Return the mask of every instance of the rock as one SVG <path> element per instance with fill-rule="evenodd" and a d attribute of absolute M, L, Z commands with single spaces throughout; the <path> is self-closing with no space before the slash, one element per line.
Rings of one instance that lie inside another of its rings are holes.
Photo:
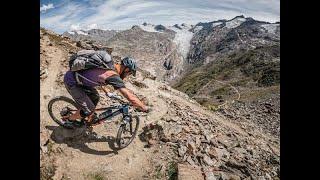
<path fill-rule="evenodd" d="M 209 131 L 208 130 L 204 130 L 203 133 L 203 134 L 208 141 L 209 141 L 213 138 L 213 134 Z"/>
<path fill-rule="evenodd" d="M 196 147 L 199 147 L 201 143 L 200 136 L 196 136 L 195 139 L 196 139 L 195 143 Z"/>
<path fill-rule="evenodd" d="M 107 172 L 108 173 L 112 172 L 113 170 L 110 164 L 107 165 L 103 167 L 103 171 Z"/>
<path fill-rule="evenodd" d="M 190 165 L 194 166 L 195 164 L 195 163 L 191 157 L 190 155 L 187 159 L 187 161 Z"/>
<path fill-rule="evenodd" d="M 184 132 L 189 133 L 190 131 L 189 127 L 187 126 L 183 126 L 182 129 Z"/>
<path fill-rule="evenodd" d="M 126 158 L 127 163 L 130 165 L 132 164 L 132 159 L 130 158 Z"/>
<path fill-rule="evenodd" d="M 174 116 L 170 118 L 170 121 L 176 122 L 181 120 L 180 119 L 178 116 Z"/>
<path fill-rule="evenodd" d="M 187 150 L 187 147 L 183 145 L 182 146 L 178 148 L 178 152 L 179 156 L 183 157 Z"/>
<path fill-rule="evenodd" d="M 40 78 L 43 79 L 48 77 L 48 71 L 45 67 L 45 69 L 41 69 L 40 72 Z"/>
<path fill-rule="evenodd" d="M 177 28 L 181 30 L 183 29 L 177 24 L 176 24 L 173 26 Z"/>
<path fill-rule="evenodd" d="M 227 136 L 219 136 L 218 138 L 218 142 L 222 144 L 225 148 L 229 148 L 234 146 L 235 143 Z"/>
<path fill-rule="evenodd" d="M 235 147 L 232 151 L 233 155 L 233 157 L 237 158 L 238 160 L 242 159 L 248 154 L 246 150 L 242 148 Z"/>
<path fill-rule="evenodd" d="M 93 49 L 92 46 L 86 43 L 81 41 L 77 41 L 76 46 L 81 48 L 90 50 Z"/>
<path fill-rule="evenodd" d="M 157 142 L 156 140 L 152 139 L 148 139 L 147 143 L 148 143 L 149 146 L 155 145 Z"/>
<path fill-rule="evenodd" d="M 193 167 L 189 165 L 179 164 L 178 165 L 178 179 L 181 180 L 204 180 L 201 169 L 198 167 Z"/>
<path fill-rule="evenodd" d="M 190 154 L 195 155 L 196 147 L 196 146 L 192 139 L 188 139 L 187 144 L 188 151 L 186 151 Z"/>
<path fill-rule="evenodd" d="M 162 25 L 157 25 L 153 28 L 158 31 L 162 31 L 166 30 L 166 27 Z"/>
<path fill-rule="evenodd" d="M 47 146 L 40 146 L 40 150 L 44 153 L 47 153 L 48 151 L 48 150 Z"/>
<path fill-rule="evenodd" d="M 242 179 L 238 176 L 233 174 L 231 174 L 224 172 L 220 172 L 220 180 L 240 180 Z"/>
<path fill-rule="evenodd" d="M 213 158 L 217 158 L 219 160 L 225 160 L 229 159 L 230 155 L 230 154 L 226 149 L 222 149 L 214 147 L 210 149 L 209 152 L 208 151 L 210 157 Z"/>
<path fill-rule="evenodd" d="M 259 176 L 258 175 L 257 180 L 266 180 L 264 176 Z"/>
<path fill-rule="evenodd" d="M 206 155 L 204 155 L 203 158 L 204 163 L 208 165 L 209 166 L 213 166 L 216 162 L 215 158 L 214 161 L 208 156 Z"/>
<path fill-rule="evenodd" d="M 230 176 L 230 180 L 241 180 L 241 178 L 239 176 L 235 175 L 230 175 L 229 178 Z"/>
<path fill-rule="evenodd" d="M 218 142 L 215 138 L 211 138 L 210 140 L 210 144 L 215 147 L 216 147 L 220 146 L 218 144 Z"/>
<path fill-rule="evenodd" d="M 205 180 L 217 180 L 217 179 L 213 173 L 214 172 L 208 171 L 210 172 L 206 172 L 205 175 Z"/>
<path fill-rule="evenodd" d="M 207 151 L 208 155 L 212 158 L 218 158 L 218 152 L 217 152 L 215 147 L 213 147 L 208 150 Z"/>
<path fill-rule="evenodd" d="M 272 178 L 267 172 L 266 174 L 266 179 L 268 180 L 272 180 Z"/>
<path fill-rule="evenodd" d="M 169 140 L 170 142 L 172 139 L 171 137 L 175 138 L 176 135 L 182 132 L 182 126 L 180 125 L 171 125 L 167 123 L 164 125 L 163 126 L 163 131 L 165 138 Z"/>

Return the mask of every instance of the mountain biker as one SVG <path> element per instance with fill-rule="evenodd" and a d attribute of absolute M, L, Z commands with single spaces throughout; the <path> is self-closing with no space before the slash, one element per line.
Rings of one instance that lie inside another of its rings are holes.
<path fill-rule="evenodd" d="M 136 76 L 137 65 L 134 59 L 129 57 L 126 57 L 121 60 L 121 63 L 111 63 L 113 67 L 110 71 L 102 68 L 94 68 L 78 71 L 77 73 L 71 70 L 67 71 L 64 77 L 64 83 L 67 90 L 72 97 L 80 108 L 77 112 L 67 117 L 66 121 L 66 125 L 70 124 L 74 121 L 78 119 L 85 118 L 89 122 L 95 123 L 98 119 L 94 111 L 97 104 L 100 98 L 98 92 L 95 88 L 96 86 L 105 85 L 112 85 L 116 91 L 117 90 L 139 110 L 144 112 L 148 112 L 151 110 L 125 87 L 123 80 L 130 75 Z"/>

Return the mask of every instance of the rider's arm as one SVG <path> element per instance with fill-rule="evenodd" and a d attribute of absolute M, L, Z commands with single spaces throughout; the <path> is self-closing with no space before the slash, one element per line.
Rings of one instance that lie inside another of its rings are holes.
<path fill-rule="evenodd" d="M 132 105 L 144 111 L 147 111 L 147 107 L 145 106 L 143 102 L 142 102 L 132 93 L 126 88 L 119 88 L 118 90 L 120 91 L 122 95 L 132 103 Z"/>
<path fill-rule="evenodd" d="M 112 85 L 115 88 L 113 89 L 119 90 L 122 95 L 131 102 L 132 105 L 138 108 L 143 111 L 147 111 L 147 107 L 132 93 L 126 88 L 123 81 L 119 76 L 115 75 L 116 76 L 112 76 L 106 79 L 106 84 Z"/>

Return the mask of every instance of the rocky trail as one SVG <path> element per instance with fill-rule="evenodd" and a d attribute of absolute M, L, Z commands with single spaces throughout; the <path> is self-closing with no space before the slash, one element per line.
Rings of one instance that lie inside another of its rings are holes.
<path fill-rule="evenodd" d="M 62 83 L 61 74 L 66 71 L 66 63 L 69 53 L 77 49 L 76 43 L 65 39 L 61 36 L 42 29 L 40 35 L 40 41 L 41 61 L 45 62 L 41 68 L 46 69 L 47 75 L 40 78 L 41 90 L 40 98 L 41 104 L 40 142 L 41 174 L 41 179 L 53 179 L 57 180 L 68 179 L 110 179 L 114 180 L 121 179 L 208 179 L 212 180 L 217 179 L 280 179 L 280 163 L 279 144 L 278 140 L 268 135 L 263 135 L 258 129 L 241 126 L 222 113 L 209 111 L 183 93 L 174 89 L 167 85 L 146 76 L 142 71 L 138 71 L 137 77 L 126 82 L 126 86 L 147 104 L 153 108 L 152 113 L 140 115 L 140 126 L 137 137 L 127 148 L 117 151 L 114 147 L 114 137 L 117 131 L 117 116 L 113 122 L 95 126 L 92 131 L 80 129 L 71 131 L 59 127 L 50 117 L 47 111 L 47 105 L 50 99 L 59 95 L 70 97 L 67 93 Z M 99 105 L 109 105 L 118 102 L 103 97 Z"/>

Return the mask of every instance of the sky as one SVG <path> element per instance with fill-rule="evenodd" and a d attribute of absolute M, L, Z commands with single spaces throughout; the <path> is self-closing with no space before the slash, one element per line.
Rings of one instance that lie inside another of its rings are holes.
<path fill-rule="evenodd" d="M 241 15 L 263 21 L 272 22 L 280 21 L 280 0 L 80 0 L 76 1 L 68 0 L 40 0 L 40 26 L 54 31 L 58 33 L 62 33 L 66 31 L 83 29 L 86 30 L 95 28 L 102 29 L 108 29 L 121 30 L 130 28 L 134 25 L 139 25 L 145 22 L 153 24 L 171 25 L 184 23 L 191 24 L 195 24 L 199 22 L 208 22 L 223 19 L 230 19 L 236 16 Z"/>

